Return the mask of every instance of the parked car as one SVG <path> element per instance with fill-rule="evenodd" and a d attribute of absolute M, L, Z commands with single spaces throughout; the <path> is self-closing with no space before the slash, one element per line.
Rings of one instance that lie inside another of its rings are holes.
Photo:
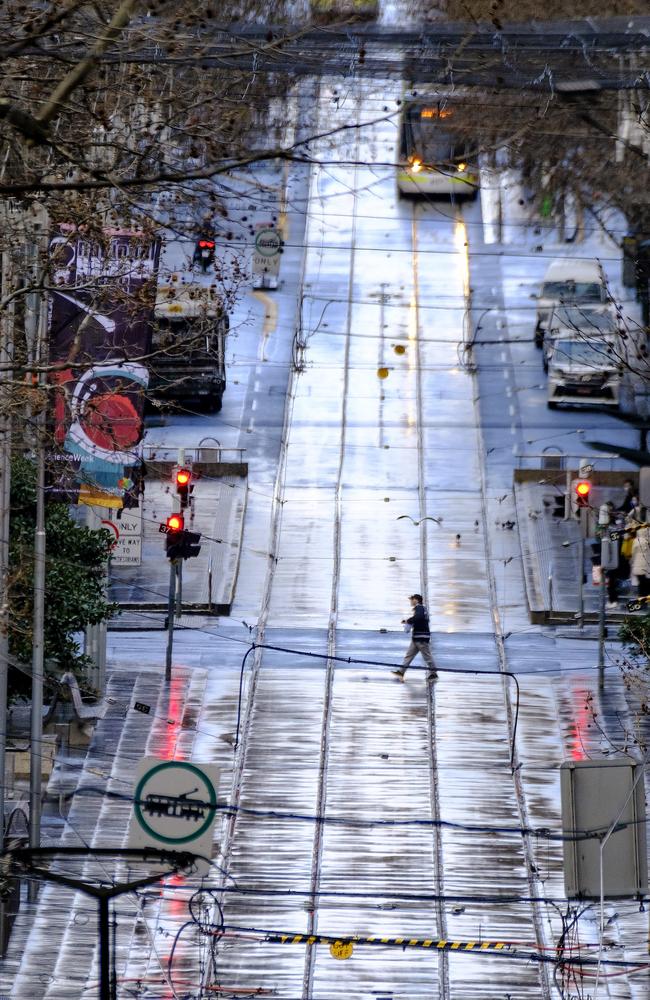
<path fill-rule="evenodd" d="M 609 300 L 605 277 L 600 263 L 596 260 L 575 260 L 568 258 L 561 258 L 551 262 L 544 277 L 540 292 L 537 298 L 535 337 L 536 346 L 542 347 L 545 331 L 554 308 L 566 305 L 590 306 L 595 307 L 606 304 Z"/>

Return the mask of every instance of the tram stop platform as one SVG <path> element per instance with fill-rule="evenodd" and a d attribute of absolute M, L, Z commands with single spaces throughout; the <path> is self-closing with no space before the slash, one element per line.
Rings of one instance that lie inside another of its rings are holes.
<path fill-rule="evenodd" d="M 194 487 L 190 507 L 184 511 L 185 528 L 201 535 L 199 556 L 182 561 L 182 609 L 185 614 L 197 613 L 228 615 L 233 601 L 238 573 L 247 495 L 248 465 L 244 462 L 194 462 L 192 468 Z M 110 623 L 110 628 L 138 627 L 138 613 L 149 612 L 167 613 L 170 577 L 170 564 L 166 556 L 165 535 L 159 529 L 179 506 L 172 479 L 175 463 L 168 461 L 147 461 L 147 475 L 143 500 L 140 509 L 112 513 L 111 520 L 123 541 L 116 546 L 116 554 L 122 565 L 112 559 L 109 574 L 109 598 L 119 605 L 120 612 Z"/>
<path fill-rule="evenodd" d="M 564 519 L 565 472 L 553 481 L 545 469 L 516 469 L 514 480 L 515 506 L 521 546 L 523 572 L 529 617 L 533 624 L 577 624 L 579 609 L 579 586 L 580 526 L 576 518 Z M 630 472 L 600 471 L 592 475 L 591 507 L 595 511 L 610 499 L 616 508 L 623 498 L 623 482 L 630 477 Z M 601 590 L 592 580 L 591 544 L 596 538 L 586 538 L 584 547 L 583 588 L 584 621 L 591 624 L 599 621 Z M 627 601 L 636 594 L 626 580 L 620 584 L 618 609 L 605 609 L 606 621 L 619 624 L 627 614 Z"/>

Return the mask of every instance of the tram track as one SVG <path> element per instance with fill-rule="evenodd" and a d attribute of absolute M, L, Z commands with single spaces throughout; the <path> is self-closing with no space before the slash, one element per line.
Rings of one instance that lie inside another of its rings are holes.
<path fill-rule="evenodd" d="M 361 157 L 357 147 L 354 157 L 351 239 L 344 245 L 349 265 L 346 291 L 339 304 L 345 308 L 344 336 L 335 356 L 341 371 L 337 457 L 330 483 L 318 485 L 319 495 L 327 495 L 329 603 L 324 620 L 326 670 L 310 673 L 297 661 L 294 698 L 283 701 L 288 716 L 275 719 L 276 727 L 303 727 L 295 743 L 306 775 L 301 797 L 312 804 L 297 811 L 315 814 L 312 829 L 302 828 L 289 865 L 290 830 L 273 849 L 273 860 L 247 856 L 265 838 L 255 817 L 235 816 L 238 805 L 252 801 L 262 809 L 279 805 L 273 794 L 291 759 L 290 753 L 274 756 L 265 700 L 279 690 L 272 671 L 260 670 L 266 651 L 255 648 L 249 673 L 239 750 L 235 763 L 231 801 L 234 808 L 224 829 L 221 864 L 237 878 L 257 880 L 261 916 L 227 922 L 295 928 L 305 953 L 275 961 L 269 982 L 285 1000 L 360 998 L 372 972 L 368 958 L 332 974 L 326 941 L 331 933 L 415 937 L 459 940 L 477 933 L 476 914 L 451 919 L 445 899 L 447 867 L 452 891 L 481 877 L 466 855 L 469 837 L 443 831 L 439 823 L 451 805 L 458 808 L 453 768 L 463 764 L 462 753 L 450 740 L 449 700 L 454 694 L 447 675 L 421 692 L 416 670 L 406 689 L 384 676 L 364 677 L 333 664 L 342 641 L 340 607 L 346 520 L 351 515 L 346 496 L 345 460 L 353 461 L 353 446 L 348 456 L 348 411 L 365 362 L 364 343 L 354 339 L 353 328 L 364 308 L 356 300 L 373 288 L 374 273 L 362 290 L 356 287 L 364 268 L 357 247 Z M 396 309 L 405 325 L 413 323 L 412 354 L 400 374 L 414 402 L 415 426 L 409 432 L 414 454 L 412 485 L 405 484 L 404 503 L 411 488 L 419 535 L 403 544 L 413 555 L 413 577 L 419 567 L 422 595 L 431 598 L 430 528 L 431 466 L 428 392 L 442 392 L 455 358 L 455 346 L 432 348 L 422 338 L 419 227 L 425 212 L 414 206 L 410 223 L 411 252 L 408 304 L 395 292 Z M 441 947 L 434 957 L 425 951 L 403 964 L 399 952 L 381 959 L 386 981 L 409 995 L 464 1000 L 476 994 L 455 972 L 458 960 Z M 328 820 L 351 814 L 349 761 L 353 764 L 355 789 L 369 789 L 351 801 L 368 814 L 433 819 L 433 829 L 404 831 L 397 837 L 387 829 L 329 832 Z M 282 541 L 289 444 L 296 403 L 296 386 L 292 378 L 286 406 L 269 544 L 272 553 L 286 552 L 290 537 Z M 487 494 L 484 471 L 478 495 L 482 506 L 486 589 L 501 670 L 507 667 L 486 523 Z M 514 798 L 522 827 L 527 816 L 524 790 L 517 773 L 508 778 L 501 757 L 484 763 L 476 779 L 483 797 L 491 780 Z M 377 418 L 378 442 L 388 470 L 391 458 L 383 454 L 393 436 L 397 413 L 395 397 L 384 406 L 382 390 L 364 419 Z M 263 643 L 272 612 L 272 592 L 279 585 L 276 560 L 269 561 L 255 643 Z M 269 901 L 278 887 L 308 889 L 299 922 L 294 907 Z M 525 868 L 529 895 L 539 888 L 528 843 L 507 849 Z M 546 971 L 529 973 L 521 998 L 552 996 Z M 434 889 L 427 903 L 391 904 L 391 895 L 399 890 L 416 890 L 426 884 Z M 366 903 L 336 901 L 336 892 L 351 879 L 368 894 Z M 379 282 L 380 359 L 384 358 L 385 283 Z M 400 745 L 383 754 L 380 712 Z M 544 948 L 543 915 L 533 909 L 530 918 L 538 948 Z M 244 969 L 253 983 L 263 952 L 230 967 Z M 505 717 L 494 721 L 512 734 L 512 707 L 504 685 Z M 254 768 L 269 769 L 260 805 L 253 796 L 260 785 Z M 517 920 L 517 907 L 493 924 L 511 929 Z M 234 901 L 235 913 L 251 913 L 244 900 Z M 461 293 L 442 291 L 467 302 L 468 283 Z M 448 502 L 449 488 L 441 485 L 440 502 Z M 378 480 L 372 495 L 376 502 L 384 488 Z M 473 419 L 480 448 L 480 428 L 476 408 Z M 508 804 L 498 804 L 498 817 L 506 816 Z M 435 469 L 444 475 L 444 460 L 436 460 Z M 490 678 L 490 700 L 499 697 Z M 485 868 L 497 889 L 497 873 Z M 455 226 L 463 222 L 462 214 L 456 213 Z M 260 903 L 267 888 L 269 903 Z M 499 766 L 498 781 L 490 769 Z M 531 993 L 533 974 L 538 989 Z"/>
<path fill-rule="evenodd" d="M 350 346 L 355 269 L 355 257 L 358 165 L 360 137 L 357 129 L 355 141 L 352 187 L 354 192 L 351 225 L 350 250 L 350 260 L 346 309 L 346 329 L 343 364 L 343 389 L 341 407 L 340 444 L 335 487 L 333 550 L 333 567 L 331 583 L 329 617 L 327 628 L 327 657 L 335 656 L 337 651 L 336 640 L 341 559 L 341 537 L 343 470 L 345 455 L 348 398 L 350 379 Z M 327 785 L 332 697 L 335 666 L 330 658 L 326 662 L 325 688 L 319 759 L 317 801 L 319 815 L 327 816 Z M 319 822 L 315 827 L 310 882 L 310 888 L 316 899 L 320 881 L 324 827 Z M 312 994 L 316 948 L 306 948 L 303 984 L 303 1000 L 309 1000 Z M 316 934 L 318 930 L 318 910 L 315 905 L 308 914 L 309 934 Z M 360 115 L 360 104 L 357 98 L 357 114 Z"/>
<path fill-rule="evenodd" d="M 272 496 L 269 543 L 269 556 L 255 638 L 256 649 L 254 649 L 245 694 L 243 688 L 243 673 L 240 700 L 244 706 L 239 743 L 234 761 L 230 800 L 236 808 L 227 815 L 223 828 L 218 862 L 223 871 L 228 871 L 238 819 L 237 806 L 241 805 L 246 754 L 256 700 L 260 669 L 264 653 L 262 648 L 269 619 L 271 598 L 276 571 L 277 559 L 273 556 L 278 549 L 282 523 L 284 485 L 286 481 L 289 433 L 296 396 L 296 379 L 302 368 L 305 345 L 302 338 L 302 315 L 298 312 L 292 350 L 292 365 L 289 372 L 281 435 L 279 456 Z M 300 269 L 298 292 L 298 302 L 302 304 L 304 291 L 307 244 L 305 240 Z M 218 976 L 212 954 L 210 962 L 206 963 L 204 979 L 206 983 Z M 316 102 L 320 91 L 319 83 L 316 87 Z"/>
<path fill-rule="evenodd" d="M 416 390 L 418 489 L 419 513 L 421 591 L 427 608 L 429 603 L 427 523 L 424 519 L 428 516 L 424 453 L 423 376 L 424 366 L 422 362 L 420 344 L 421 321 L 419 295 L 419 268 L 417 214 L 417 203 L 412 203 L 411 231 L 415 341 L 415 382 Z M 429 735 L 430 789 L 432 819 L 441 819 L 438 789 L 438 765 L 436 743 L 436 684 L 427 685 L 427 719 Z M 447 921 L 442 897 L 444 890 L 443 852 L 440 826 L 436 826 L 432 832 L 435 881 L 435 891 L 439 898 L 435 906 L 438 938 L 447 938 Z M 450 996 L 448 955 L 443 950 L 438 957 L 440 990 L 439 994 L 440 1000 L 447 1000 Z"/>
<path fill-rule="evenodd" d="M 489 498 L 487 486 L 487 461 L 482 432 L 478 384 L 478 373 L 476 366 L 472 366 L 468 373 L 476 388 L 472 395 L 478 442 L 481 503 L 481 516 L 483 531 L 487 577 L 496 650 L 499 669 L 505 674 L 510 672 L 510 668 L 498 600 L 498 592 L 494 569 L 495 565 L 490 537 L 488 521 Z M 520 771 L 522 762 L 518 759 L 514 728 L 514 710 L 508 681 L 504 676 L 503 685 L 503 695 L 505 704 L 509 739 L 514 748 L 512 760 L 512 778 L 517 806 L 519 823 L 522 829 L 529 829 L 531 825 Z M 530 898 L 540 897 L 544 894 L 542 885 L 537 877 L 537 871 L 529 838 L 522 837 L 522 849 L 525 862 Z M 541 903 L 530 902 L 537 949 L 540 954 L 544 953 L 547 947 Z M 552 994 L 548 966 L 540 963 L 539 970 L 540 987 L 542 1000 L 551 1000 Z M 471 316 L 471 291 L 468 280 L 465 288 L 466 316 Z"/>

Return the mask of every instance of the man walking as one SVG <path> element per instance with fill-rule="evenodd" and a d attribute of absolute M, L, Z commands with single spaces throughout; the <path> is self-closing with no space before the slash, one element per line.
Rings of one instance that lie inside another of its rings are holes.
<path fill-rule="evenodd" d="M 411 625 L 411 640 L 400 668 L 391 672 L 403 682 L 408 667 L 419 651 L 428 666 L 427 681 L 434 681 L 438 676 L 430 649 L 430 633 L 428 612 L 423 603 L 422 595 L 414 594 L 409 597 L 413 613 L 410 619 L 402 620 L 402 624 Z"/>

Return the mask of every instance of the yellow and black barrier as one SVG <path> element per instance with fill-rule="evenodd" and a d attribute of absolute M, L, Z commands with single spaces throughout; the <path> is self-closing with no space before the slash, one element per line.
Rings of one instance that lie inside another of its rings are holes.
<path fill-rule="evenodd" d="M 424 949 L 434 951 L 515 954 L 516 948 L 508 942 L 491 940 L 459 941 L 431 938 L 355 936 L 340 937 L 317 934 L 290 934 L 242 927 L 226 926 L 227 931 L 247 931 L 261 934 L 266 942 L 289 945 L 327 945 L 333 956 L 339 958 L 346 958 L 351 955 L 355 945 L 364 945 L 405 949 Z"/>

